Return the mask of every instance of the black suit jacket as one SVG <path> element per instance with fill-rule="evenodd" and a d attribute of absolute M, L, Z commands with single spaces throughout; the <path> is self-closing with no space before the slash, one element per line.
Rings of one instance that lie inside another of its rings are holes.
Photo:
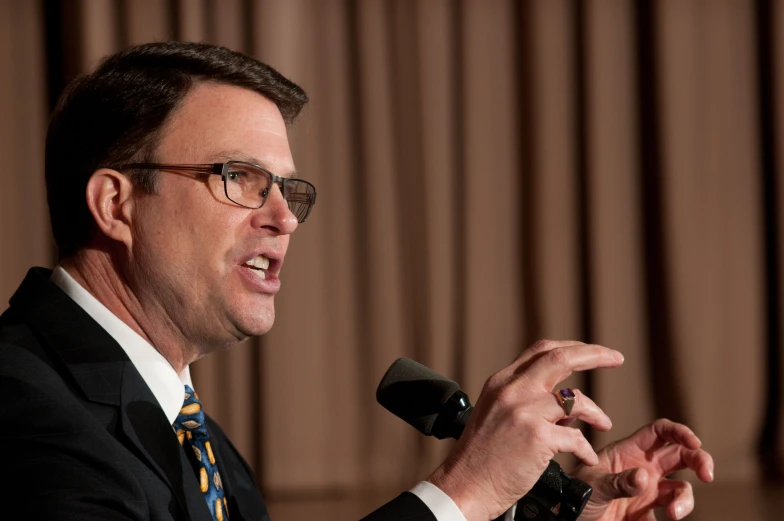
<path fill-rule="evenodd" d="M 49 279 L 51 271 L 33 267 L 11 300 L 10 307 L 0 318 L 0 480 L 0 509 L 2 519 L 103 520 L 156 520 L 211 521 L 211 515 L 188 460 L 158 402 L 118 343 Z M 269 521 L 266 507 L 250 468 L 214 420 L 206 419 L 226 493 L 231 521 Z M 418 497 L 406 492 L 364 519 L 371 521 L 413 520 L 436 521 Z"/>

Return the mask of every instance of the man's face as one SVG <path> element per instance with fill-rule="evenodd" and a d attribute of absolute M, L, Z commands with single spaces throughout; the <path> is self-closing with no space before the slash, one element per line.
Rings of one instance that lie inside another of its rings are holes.
<path fill-rule="evenodd" d="M 159 192 L 154 195 L 140 195 L 134 205 L 132 252 L 126 275 L 146 314 L 153 309 L 163 320 L 152 320 L 161 327 L 174 328 L 181 332 L 199 355 L 250 336 L 266 333 L 274 322 L 274 296 L 281 286 L 278 276 L 289 242 L 290 234 L 297 228 L 297 219 L 289 210 L 276 184 L 261 209 L 247 209 L 226 199 L 220 175 L 195 176 L 191 174 L 165 171 L 159 174 Z M 239 160 L 255 163 L 280 176 L 292 176 L 294 165 L 289 145 L 286 126 L 276 105 L 253 91 L 226 85 L 205 83 L 194 87 L 164 127 L 155 158 L 157 163 L 180 164 L 202 164 Z"/>

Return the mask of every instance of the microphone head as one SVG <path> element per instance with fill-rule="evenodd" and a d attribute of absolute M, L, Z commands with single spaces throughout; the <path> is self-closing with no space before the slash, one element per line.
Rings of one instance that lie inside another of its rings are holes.
<path fill-rule="evenodd" d="M 389 368 L 379 384 L 376 394 L 377 402 L 394 414 L 407 422 L 425 435 L 432 435 L 434 425 L 439 414 L 444 408 L 445 403 L 460 389 L 459 385 L 416 361 L 406 358 L 399 358 Z"/>

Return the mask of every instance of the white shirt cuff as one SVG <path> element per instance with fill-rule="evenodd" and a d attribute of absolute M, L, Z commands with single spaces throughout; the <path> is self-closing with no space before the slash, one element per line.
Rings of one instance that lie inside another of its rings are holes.
<path fill-rule="evenodd" d="M 452 499 L 435 485 L 425 481 L 421 481 L 409 491 L 418 497 L 429 509 L 433 514 L 437 521 L 466 521 L 464 516 Z M 517 504 L 515 503 L 503 516 L 503 521 L 514 521 Z"/>
<path fill-rule="evenodd" d="M 433 514 L 437 521 L 466 521 L 463 514 L 451 498 L 439 488 L 435 485 L 425 481 L 421 481 L 409 491 L 417 496 L 429 509 Z"/>

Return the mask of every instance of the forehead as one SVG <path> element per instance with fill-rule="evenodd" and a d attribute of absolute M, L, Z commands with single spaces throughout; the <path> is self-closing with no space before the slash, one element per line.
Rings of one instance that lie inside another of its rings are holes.
<path fill-rule="evenodd" d="M 194 86 L 164 125 L 156 155 L 156 162 L 207 163 L 230 159 L 226 157 L 227 150 L 246 157 L 258 158 L 262 165 L 272 170 L 281 172 L 294 170 L 289 144 L 286 125 L 278 108 L 272 101 L 253 91 L 234 86 L 206 82 Z"/>

